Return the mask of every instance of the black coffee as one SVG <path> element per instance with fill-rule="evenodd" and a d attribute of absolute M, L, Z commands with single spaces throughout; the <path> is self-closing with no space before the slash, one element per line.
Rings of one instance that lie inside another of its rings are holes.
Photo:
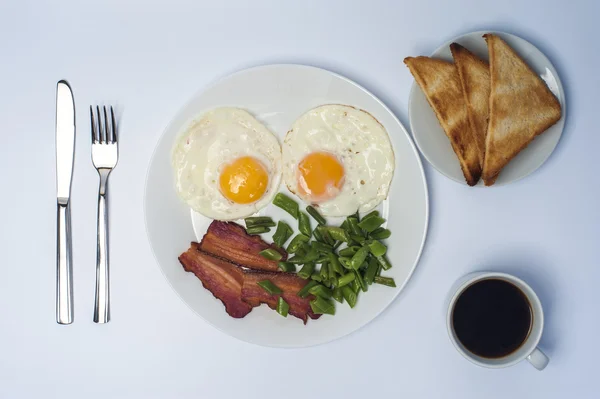
<path fill-rule="evenodd" d="M 520 347 L 529 335 L 532 323 L 532 313 L 530 305 L 524 293 L 519 288 L 506 281 L 492 278 L 479 281 L 466 288 L 456 301 L 452 316 L 453 328 L 458 339 L 467 350 L 479 356 L 489 358 L 499 358 L 510 354 Z"/>

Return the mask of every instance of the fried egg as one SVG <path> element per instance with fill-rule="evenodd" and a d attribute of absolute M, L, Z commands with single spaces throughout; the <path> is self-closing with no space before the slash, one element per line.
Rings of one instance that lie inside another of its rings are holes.
<path fill-rule="evenodd" d="M 172 165 L 174 173 L 176 190 L 180 198 L 194 210 L 207 217 L 219 220 L 233 220 L 250 216 L 270 203 L 273 197 L 278 191 L 281 179 L 281 148 L 278 140 L 273 133 L 246 111 L 235 108 L 217 108 L 206 113 L 188 125 L 178 139 L 172 152 Z"/>
<path fill-rule="evenodd" d="M 395 167 L 394 153 L 387 131 L 374 117 L 365 111 L 342 105 L 323 105 L 307 112 L 298 119 L 287 134 L 282 147 L 283 167 L 283 179 L 289 190 L 301 198 L 304 202 L 318 207 L 322 214 L 328 216 L 347 216 L 357 212 L 367 212 L 373 209 L 387 197 Z"/>

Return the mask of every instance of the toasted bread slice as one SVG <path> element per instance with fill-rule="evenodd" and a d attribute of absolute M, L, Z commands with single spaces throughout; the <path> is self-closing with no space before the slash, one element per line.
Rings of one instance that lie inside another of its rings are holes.
<path fill-rule="evenodd" d="M 450 47 L 460 79 L 461 85 L 467 108 L 469 123 L 477 146 L 480 164 L 483 169 L 485 150 L 485 138 L 486 138 L 489 113 L 490 80 L 489 67 L 487 63 L 476 56 L 458 43 L 452 43 Z"/>
<path fill-rule="evenodd" d="M 438 120 L 450 141 L 453 149 L 459 160 L 462 171 L 468 184 L 472 186 L 477 183 L 481 175 L 481 167 L 477 147 L 473 138 L 468 120 L 467 110 L 458 74 L 453 63 L 427 57 L 407 57 L 404 61 L 424 93 Z"/>
<path fill-rule="evenodd" d="M 490 61 L 491 91 L 489 103 L 490 115 L 486 140 L 486 150 L 483 168 L 483 178 L 486 185 L 492 185 L 502 168 L 508 163 L 538 135 L 542 133 L 558 121 L 561 117 L 561 106 L 557 99 L 538 75 L 515 53 L 513 49 L 498 36 L 491 34 L 487 34 L 483 36 L 487 42 Z"/>

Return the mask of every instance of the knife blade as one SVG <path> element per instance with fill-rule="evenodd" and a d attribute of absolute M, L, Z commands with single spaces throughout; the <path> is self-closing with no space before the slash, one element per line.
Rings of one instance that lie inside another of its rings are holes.
<path fill-rule="evenodd" d="M 57 199 L 59 203 L 64 204 L 68 203 L 70 194 L 74 157 L 75 133 L 75 117 L 73 96 L 70 87 L 66 81 L 60 80 L 57 85 L 56 114 L 56 161 L 57 183 Z"/>
<path fill-rule="evenodd" d="M 74 160 L 75 138 L 75 113 L 73 95 L 69 85 L 66 81 L 62 80 L 57 83 L 56 112 L 56 146 L 57 200 L 57 287 L 56 310 L 57 324 L 71 324 L 73 320 L 72 260 L 71 241 L 70 208 L 70 193 Z"/>

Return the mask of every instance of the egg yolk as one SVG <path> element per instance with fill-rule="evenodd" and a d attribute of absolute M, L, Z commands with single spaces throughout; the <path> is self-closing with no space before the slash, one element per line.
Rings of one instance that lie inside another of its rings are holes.
<path fill-rule="evenodd" d="M 248 156 L 237 158 L 237 159 L 223 167 L 219 180 L 221 193 L 229 200 L 239 204 L 246 204 L 254 202 L 261 198 L 264 194 L 267 188 L 268 182 L 268 174 L 266 169 L 262 163 L 255 158 Z"/>
<path fill-rule="evenodd" d="M 344 183 L 344 167 L 334 155 L 326 152 L 314 152 L 303 158 L 298 165 L 298 178 L 300 190 L 314 202 L 321 202 L 332 198 L 336 196 Z"/>

